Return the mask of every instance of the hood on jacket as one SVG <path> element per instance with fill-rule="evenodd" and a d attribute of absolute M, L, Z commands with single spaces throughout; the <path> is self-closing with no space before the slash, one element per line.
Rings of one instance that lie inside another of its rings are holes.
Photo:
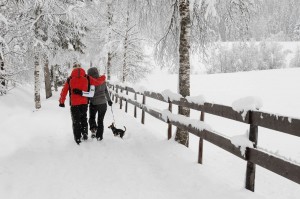
<path fill-rule="evenodd" d="M 71 77 L 84 77 L 86 74 L 84 69 L 80 68 L 77 68 L 73 69 L 73 70 L 71 74 Z"/>
<path fill-rule="evenodd" d="M 87 72 L 89 76 L 92 76 L 94 78 L 98 78 L 99 77 L 99 73 L 97 68 L 95 67 L 91 67 L 93 68 L 89 68 Z"/>

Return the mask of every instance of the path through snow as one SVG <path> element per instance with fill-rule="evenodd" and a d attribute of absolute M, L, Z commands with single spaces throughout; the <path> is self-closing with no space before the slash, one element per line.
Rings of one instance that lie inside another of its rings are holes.
<path fill-rule="evenodd" d="M 58 107 L 57 94 L 56 96 L 44 102 L 41 110 L 33 112 L 26 107 L 21 106 L 13 108 L 14 114 L 10 114 L 6 106 L 12 96 L 8 95 L 0 105 L 11 118 L 6 118 L 1 114 L 2 120 L 0 124 L 2 131 L 0 135 L 2 139 L 0 147 L 2 151 L 0 158 L 0 198 L 11 199 L 49 199 L 63 199 L 76 198 L 80 199 L 107 198 L 148 198 L 163 199 L 170 198 L 174 199 L 178 198 L 269 198 L 245 190 L 242 185 L 237 187 L 224 180 L 220 180 L 220 176 L 207 167 L 198 165 L 195 161 L 195 153 L 172 141 L 158 139 L 144 126 L 136 119 L 119 110 L 115 104 L 114 107 L 117 124 L 126 126 L 127 130 L 124 140 L 113 136 L 111 131 L 107 127 L 112 120 L 112 115 L 108 109 L 105 125 L 104 140 L 100 142 L 90 139 L 79 146 L 76 145 L 72 138 L 71 121 L 68 106 L 64 109 Z M 157 129 L 163 133 L 165 129 Z M 3 147 L 11 146 L 10 150 Z M 29 96 L 28 93 L 22 96 Z M 15 125 L 18 120 L 19 125 Z"/>

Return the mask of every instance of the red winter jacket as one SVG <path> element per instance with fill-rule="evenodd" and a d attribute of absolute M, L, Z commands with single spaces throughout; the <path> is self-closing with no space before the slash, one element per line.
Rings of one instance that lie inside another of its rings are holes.
<path fill-rule="evenodd" d="M 87 76 L 84 69 L 80 68 L 75 68 L 77 69 L 73 69 L 69 82 L 68 84 L 68 80 L 65 84 L 61 92 L 59 102 L 62 104 L 64 104 L 66 97 L 67 94 L 69 90 L 69 85 L 70 87 L 70 92 L 72 92 L 72 90 L 76 88 L 81 90 L 84 91 L 88 91 L 88 81 Z M 84 104 L 88 104 L 88 99 L 85 97 L 71 93 L 70 98 L 70 102 L 71 106 L 81 105 Z M 104 83 L 106 78 L 104 75 L 96 79 L 90 76 L 89 77 L 90 81 L 90 85 L 98 86 Z"/>

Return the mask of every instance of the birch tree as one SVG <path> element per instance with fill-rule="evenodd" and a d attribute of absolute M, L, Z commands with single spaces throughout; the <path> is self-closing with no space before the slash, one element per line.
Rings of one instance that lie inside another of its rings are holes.
<path fill-rule="evenodd" d="M 39 2 L 38 1 L 34 9 L 34 15 L 35 19 L 34 28 L 34 35 L 36 42 L 35 40 L 34 49 L 34 95 L 35 107 L 36 109 L 40 109 L 41 107 L 40 88 L 40 55 L 41 47 L 42 47 L 40 42 L 41 42 L 42 37 L 40 33 L 42 31 L 41 28 L 41 11 L 41 3 Z"/>
<path fill-rule="evenodd" d="M 215 27 L 219 18 L 218 11 L 216 7 L 217 0 L 199 0 L 195 1 L 183 0 L 168 0 L 166 1 L 147 1 L 145 2 L 137 1 L 141 11 L 141 23 L 143 27 L 144 34 L 157 41 L 157 57 L 161 62 L 162 66 L 171 65 L 168 61 L 171 60 L 174 66 L 178 66 L 178 93 L 185 97 L 190 95 L 190 53 L 191 47 L 194 52 L 203 52 L 208 44 L 218 39 L 217 29 Z M 243 27 L 240 35 L 247 34 L 249 19 L 243 17 L 248 17 L 247 13 L 254 0 L 247 0 L 243 1 L 239 0 L 228 0 L 222 1 L 232 9 L 228 11 L 234 18 L 228 18 L 241 27 Z M 175 140 L 188 147 L 188 132 L 177 129 Z M 189 110 L 183 107 L 179 107 L 178 113 L 189 117 Z M 234 20 L 240 16 L 241 16 L 242 20 Z"/>
<path fill-rule="evenodd" d="M 189 96 L 190 94 L 190 42 L 191 24 L 189 4 L 189 0 L 180 0 L 179 2 L 180 24 L 180 28 L 179 51 L 179 79 L 178 83 L 179 83 L 178 89 L 180 94 L 184 97 Z M 179 128 L 177 128 L 175 139 L 178 142 L 186 146 L 189 146 L 189 136 L 188 132 Z M 178 109 L 178 113 L 187 117 L 191 116 L 190 115 L 190 111 L 189 108 L 179 106 Z"/>

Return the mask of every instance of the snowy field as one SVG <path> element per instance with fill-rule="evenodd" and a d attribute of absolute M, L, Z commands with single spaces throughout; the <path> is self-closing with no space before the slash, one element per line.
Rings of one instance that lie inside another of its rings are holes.
<path fill-rule="evenodd" d="M 300 195 L 300 186 L 260 167 L 257 167 L 256 180 L 256 191 L 253 193 L 244 189 L 246 162 L 206 142 L 204 144 L 204 165 L 197 164 L 198 137 L 190 136 L 190 148 L 186 148 L 176 143 L 172 140 L 167 140 L 167 125 L 146 114 L 146 125 L 140 125 L 140 110 L 137 119 L 133 117 L 133 107 L 129 105 L 129 114 L 120 109 L 118 105 L 113 105 L 116 123 L 118 128 L 126 125 L 127 131 L 123 140 L 113 136 L 109 128 L 104 129 L 104 140 L 100 142 L 91 139 L 77 146 L 73 140 L 70 114 L 68 104 L 65 109 L 58 107 L 58 99 L 59 93 L 55 93 L 53 97 L 47 100 L 43 98 L 41 111 L 34 111 L 33 90 L 30 86 L 24 86 L 12 90 L 8 95 L 0 98 L 0 198 L 8 199 L 69 198 L 87 199 L 100 198 L 208 198 L 216 199 L 221 198 L 239 199 L 244 198 L 259 198 L 298 199 Z M 300 86 L 299 81 L 300 69 L 277 70 L 242 73 L 192 76 L 191 85 L 191 96 L 204 95 L 207 101 L 231 106 L 235 100 L 248 96 L 259 96 L 263 102 L 261 110 L 288 116 L 299 118 L 300 104 Z M 299 138 L 281 133 L 259 128 L 258 146 L 278 155 L 283 156 L 295 162 L 300 162 Z M 207 114 L 204 119 L 213 129 L 229 137 L 244 134 L 250 126 Z M 139 85 L 157 92 L 167 89 L 177 92 L 177 76 L 158 72 L 150 76 Z M 162 110 L 167 108 L 167 104 L 148 99 L 146 103 Z M 114 120 L 109 108 L 105 120 L 106 127 Z M 199 118 L 199 112 L 193 110 L 191 118 Z"/>

